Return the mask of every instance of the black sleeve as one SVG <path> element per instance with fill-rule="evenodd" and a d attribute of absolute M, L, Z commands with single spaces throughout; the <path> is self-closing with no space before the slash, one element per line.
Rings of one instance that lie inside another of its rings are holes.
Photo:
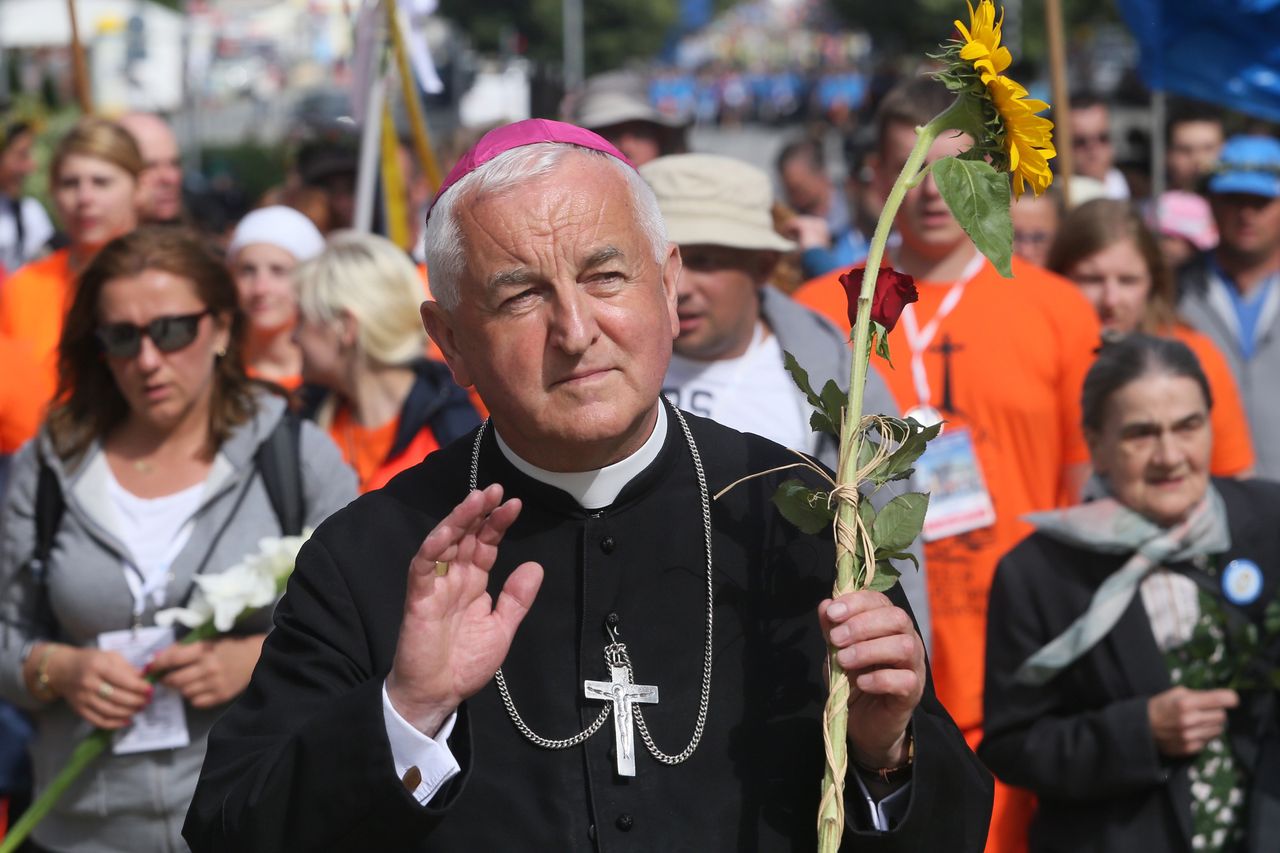
<path fill-rule="evenodd" d="M 911 779 L 910 802 L 900 823 L 887 832 L 850 828 L 846 831 L 847 849 L 877 853 L 914 853 L 918 851 L 952 851 L 956 853 L 980 853 L 984 848 L 992 809 L 993 783 L 991 775 L 969 748 L 962 734 L 935 695 L 931 672 L 927 669 L 925 691 L 912 719 L 916 750 Z M 846 810 L 865 808 L 858 795 L 856 781 L 850 779 L 846 786 Z M 896 585 L 888 594 L 896 605 L 910 611 L 910 606 Z"/>
<path fill-rule="evenodd" d="M 1041 687 L 1015 683 L 1014 674 L 1022 663 L 1054 637 L 1041 617 L 1034 566 L 1007 556 L 998 566 L 990 594 L 987 635 L 984 706 L 985 734 L 978 753 L 1000 780 L 1049 797 L 1074 800 L 1092 800 L 1134 793 L 1165 783 L 1168 773 L 1156 750 L 1147 715 L 1147 697 L 1127 697 L 1093 709 L 1082 709 L 1072 701 L 1069 670 Z"/>
<path fill-rule="evenodd" d="M 207 755 L 183 832 L 193 851 L 263 852 L 321 850 L 394 850 L 408 837 L 426 837 L 465 782 L 469 767 L 465 713 L 461 713 L 449 745 L 463 770 L 426 807 L 420 806 L 396 776 L 383 718 L 381 692 L 386 673 L 378 671 L 367 634 L 370 625 L 357 608 L 344 578 L 323 544 L 314 538 L 304 546 L 249 687 L 226 712 L 210 733 Z M 388 617 L 398 626 L 398 612 Z"/>

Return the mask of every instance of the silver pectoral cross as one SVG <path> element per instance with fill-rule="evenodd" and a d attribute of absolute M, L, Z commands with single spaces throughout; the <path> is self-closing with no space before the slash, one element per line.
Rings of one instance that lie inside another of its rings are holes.
<path fill-rule="evenodd" d="M 633 718 L 633 703 L 658 704 L 658 688 L 654 686 L 632 684 L 627 667 L 613 665 L 611 669 L 611 680 L 607 682 L 588 680 L 584 682 L 585 698 L 613 702 L 615 744 L 617 756 L 617 773 L 622 776 L 636 776 Z"/>

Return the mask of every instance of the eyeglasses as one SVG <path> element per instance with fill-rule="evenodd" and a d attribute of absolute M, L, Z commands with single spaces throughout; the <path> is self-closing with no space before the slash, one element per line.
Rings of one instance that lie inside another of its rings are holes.
<path fill-rule="evenodd" d="M 1109 132 L 1105 132 L 1092 135 L 1072 135 L 1072 147 L 1090 147 L 1094 145 L 1111 145 L 1111 140 Z"/>
<path fill-rule="evenodd" d="M 158 317 L 143 326 L 125 322 L 104 325 L 98 328 L 95 335 L 106 355 L 115 358 L 127 359 L 136 357 L 140 353 L 143 336 L 149 338 L 157 349 L 164 353 L 173 353 L 190 345 L 198 335 L 200 321 L 213 311 L 207 308 L 201 312 L 190 314 Z"/>

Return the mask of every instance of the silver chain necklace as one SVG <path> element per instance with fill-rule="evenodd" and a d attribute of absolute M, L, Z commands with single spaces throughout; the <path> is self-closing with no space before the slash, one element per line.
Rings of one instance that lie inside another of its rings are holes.
<path fill-rule="evenodd" d="M 679 409 L 672 407 L 674 414 L 681 427 L 693 460 L 699 486 L 703 524 L 706 562 L 706 628 L 702 685 L 696 722 L 690 742 L 682 752 L 672 755 L 663 752 L 655 745 L 640 708 L 630 709 L 645 747 L 656 760 L 667 765 L 677 765 L 688 759 L 698 746 L 704 730 L 709 704 L 713 658 L 713 612 L 712 531 L 707 483 L 699 453 L 686 421 Z M 594 735 L 610 716 L 613 706 L 607 703 L 593 722 L 573 737 L 561 739 L 545 738 L 534 732 L 522 718 L 511 697 L 503 673 L 500 667 L 494 677 L 505 708 L 514 725 L 526 739 L 540 747 L 548 749 L 564 749 L 578 745 Z M 604 659 L 610 668 L 625 668 L 629 684 L 634 684 L 634 672 L 625 643 L 618 641 L 616 633 L 610 629 L 612 641 L 604 648 Z M 481 443 L 489 421 L 485 420 L 478 431 L 473 446 L 470 468 L 470 489 L 478 489 L 478 468 Z"/>

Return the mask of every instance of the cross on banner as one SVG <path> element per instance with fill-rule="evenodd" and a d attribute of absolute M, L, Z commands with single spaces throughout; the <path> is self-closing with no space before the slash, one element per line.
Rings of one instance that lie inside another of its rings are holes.
<path fill-rule="evenodd" d="M 633 703 L 658 704 L 658 688 L 654 686 L 631 684 L 627 667 L 613 665 L 611 669 L 611 680 L 607 682 L 588 680 L 584 682 L 585 698 L 613 702 L 615 744 L 617 756 L 617 771 L 620 776 L 636 776 L 635 761 L 633 715 Z"/>

